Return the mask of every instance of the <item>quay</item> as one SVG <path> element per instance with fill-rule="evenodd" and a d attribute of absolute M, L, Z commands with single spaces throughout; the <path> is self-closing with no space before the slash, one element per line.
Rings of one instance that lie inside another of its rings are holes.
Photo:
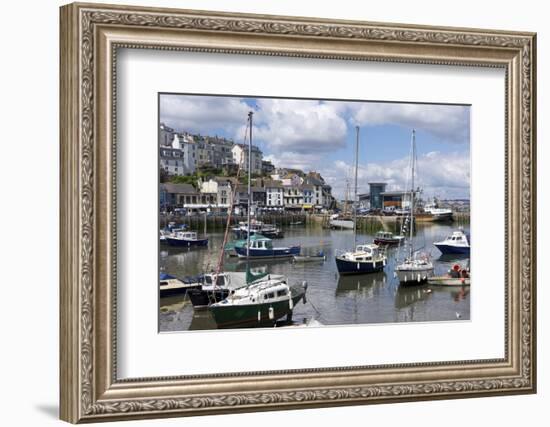
<path fill-rule="evenodd" d="M 169 222 L 174 222 L 178 225 L 186 225 L 191 230 L 203 231 L 206 226 L 206 231 L 224 231 L 227 224 L 227 215 L 194 215 L 190 216 L 184 215 L 160 214 L 160 227 L 163 228 L 167 226 Z M 255 220 L 263 222 L 267 224 L 272 224 L 276 226 L 289 226 L 294 223 L 299 222 L 305 225 L 309 219 L 310 215 L 298 213 L 283 213 L 281 214 L 262 214 L 254 216 Z M 238 215 L 232 214 L 230 220 L 230 226 L 236 225 L 240 222 L 247 222 L 247 215 Z"/>
<path fill-rule="evenodd" d="M 227 223 L 227 215 L 196 215 L 188 216 L 172 214 L 160 214 L 160 227 L 163 228 L 170 222 L 174 222 L 178 225 L 185 225 L 191 230 L 204 231 L 206 221 L 206 231 L 217 231 L 224 230 Z M 267 214 L 262 214 L 255 216 L 255 219 L 262 222 L 279 226 L 288 226 L 300 222 L 304 225 L 328 228 L 330 215 L 326 214 L 314 214 L 286 212 L 287 213 Z M 357 226 L 358 230 L 370 233 L 374 233 L 378 231 L 390 231 L 396 233 L 400 232 L 403 217 L 395 215 L 390 216 L 382 215 L 368 215 L 357 217 Z M 469 224 L 470 219 L 469 213 L 463 212 L 453 212 L 453 224 L 458 226 Z M 236 225 L 240 222 L 246 222 L 248 216 L 232 214 L 230 222 L 231 226 Z M 433 222 L 417 219 L 417 223 L 422 223 L 427 225 Z"/>

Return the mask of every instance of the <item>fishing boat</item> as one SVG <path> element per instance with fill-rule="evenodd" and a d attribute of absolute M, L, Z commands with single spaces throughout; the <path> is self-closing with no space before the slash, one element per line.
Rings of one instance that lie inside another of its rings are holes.
<path fill-rule="evenodd" d="M 470 286 L 470 273 L 469 268 L 464 268 L 459 264 L 455 264 L 448 272 L 446 275 L 440 276 L 433 276 L 428 279 L 428 284 L 435 286 L 460 286 L 458 287 L 466 286 Z"/>
<path fill-rule="evenodd" d="M 250 240 L 243 246 L 235 246 L 235 251 L 239 258 L 256 259 L 285 258 L 289 258 L 300 254 L 301 249 L 300 246 L 280 247 L 274 247 L 272 240 L 266 237 Z"/>
<path fill-rule="evenodd" d="M 409 243 L 408 241 L 409 251 L 408 256 L 400 263 L 395 267 L 395 274 L 401 284 L 417 284 L 424 283 L 433 273 L 434 267 L 428 255 L 418 253 L 420 252 L 414 249 L 413 242 L 415 207 L 415 178 L 416 150 L 415 131 L 413 128 L 411 142 L 411 182 L 410 203 L 411 203 L 408 222 L 409 234 Z"/>
<path fill-rule="evenodd" d="M 363 274 L 379 272 L 383 270 L 387 262 L 387 258 L 384 250 L 380 250 L 379 246 L 375 244 L 363 244 L 357 245 L 357 225 L 356 217 L 357 211 L 354 206 L 353 213 L 353 219 L 352 219 L 354 235 L 354 250 L 345 252 L 335 257 L 337 269 L 340 274 Z M 356 127 L 355 174 L 355 184 L 354 203 L 357 199 L 357 184 L 358 164 L 359 142 L 359 127 Z"/>
<path fill-rule="evenodd" d="M 160 297 L 164 297 L 176 295 L 184 295 L 191 290 L 198 289 L 202 286 L 198 279 L 194 278 L 187 278 L 182 280 L 163 272 L 161 272 L 159 276 L 159 289 Z"/>
<path fill-rule="evenodd" d="M 438 248 L 442 254 L 459 254 L 468 255 L 470 252 L 470 247 L 469 236 L 462 231 L 464 230 L 459 230 L 452 233 L 452 234 L 442 241 L 438 242 L 434 242 L 434 246 Z"/>
<path fill-rule="evenodd" d="M 431 220 L 437 222 L 447 222 L 453 220 L 453 213 L 451 209 L 445 208 L 440 208 L 436 199 L 434 198 L 433 202 L 429 204 L 425 205 L 423 209 L 425 213 L 429 214 L 431 216 Z"/>
<path fill-rule="evenodd" d="M 326 256 L 323 251 L 319 251 L 316 255 L 296 255 L 293 257 L 293 261 L 296 262 L 322 262 L 326 260 Z"/>
<path fill-rule="evenodd" d="M 302 300 L 305 304 L 305 298 L 307 287 L 307 282 L 290 286 L 285 278 L 271 278 L 267 280 L 261 280 L 231 291 L 228 297 L 222 301 L 212 304 L 208 308 L 212 315 L 218 328 L 273 326 L 279 319 L 286 317 L 287 322 L 291 322 L 294 306 Z"/>
<path fill-rule="evenodd" d="M 374 243 L 378 245 L 398 245 L 402 243 L 406 238 L 402 235 L 395 235 L 391 232 L 385 231 L 380 231 L 375 234 Z"/>
<path fill-rule="evenodd" d="M 198 238 L 197 232 L 191 231 L 177 231 L 165 236 L 166 243 L 171 246 L 186 247 L 193 247 L 208 246 L 208 238 Z"/>

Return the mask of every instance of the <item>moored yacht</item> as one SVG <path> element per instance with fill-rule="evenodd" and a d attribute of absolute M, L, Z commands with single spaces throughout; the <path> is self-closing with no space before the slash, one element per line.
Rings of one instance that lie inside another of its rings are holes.
<path fill-rule="evenodd" d="M 429 257 L 420 253 L 413 248 L 413 238 L 415 219 L 414 221 L 415 209 L 415 175 L 416 153 L 415 131 L 413 128 L 411 142 L 411 177 L 410 208 L 408 224 L 409 232 L 409 254 L 403 261 L 396 266 L 395 270 L 395 274 L 401 284 L 419 284 L 425 282 L 429 277 L 433 275 L 434 267 Z"/>
<path fill-rule="evenodd" d="M 406 259 L 395 268 L 395 273 L 401 284 L 419 284 L 425 282 L 433 275 L 434 267 L 430 259 L 427 256 L 416 253 L 413 256 Z"/>

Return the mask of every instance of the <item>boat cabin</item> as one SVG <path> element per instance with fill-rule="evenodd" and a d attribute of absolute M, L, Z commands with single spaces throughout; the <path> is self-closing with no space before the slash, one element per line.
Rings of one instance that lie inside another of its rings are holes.
<path fill-rule="evenodd" d="M 219 287 L 224 287 L 228 285 L 229 279 L 226 275 L 222 274 L 218 274 L 218 276 L 216 280 L 216 286 Z M 215 278 L 216 274 L 208 274 L 204 276 L 204 281 L 206 285 L 211 286 L 213 285 Z"/>
<path fill-rule="evenodd" d="M 251 240 L 250 244 L 250 248 L 253 249 L 268 250 L 272 250 L 273 248 L 273 244 L 271 240 L 272 239 L 268 239 L 264 238 L 263 239 Z"/>
<path fill-rule="evenodd" d="M 197 240 L 197 232 L 191 231 L 182 231 L 175 233 L 175 237 L 178 239 L 187 240 Z"/>
<path fill-rule="evenodd" d="M 378 245 L 368 244 L 357 245 L 355 253 L 354 252 L 353 256 L 354 261 L 368 261 L 379 256 L 379 249 Z"/>
<path fill-rule="evenodd" d="M 450 243 L 456 245 L 468 245 L 468 240 L 466 235 L 461 231 L 454 231 L 451 236 L 448 236 L 445 240 L 446 243 Z"/>
<path fill-rule="evenodd" d="M 392 232 L 384 231 L 380 231 L 376 233 L 376 237 L 378 238 L 387 239 L 393 239 L 394 237 Z"/>

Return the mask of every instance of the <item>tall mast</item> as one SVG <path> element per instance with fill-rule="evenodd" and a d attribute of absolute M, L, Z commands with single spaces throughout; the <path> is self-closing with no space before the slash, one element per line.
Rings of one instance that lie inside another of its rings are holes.
<path fill-rule="evenodd" d="M 354 251 L 357 244 L 357 234 L 356 236 L 357 228 L 357 201 L 358 185 L 357 181 L 358 175 L 358 165 L 359 143 L 359 126 L 356 126 L 356 136 L 355 159 L 355 174 L 354 193 L 353 212 L 354 234 Z"/>
<path fill-rule="evenodd" d="M 412 260 L 413 252 L 413 238 L 414 216 L 414 212 L 415 204 L 414 206 L 415 192 L 414 188 L 415 164 L 416 153 L 415 142 L 415 128 L 412 131 L 412 140 L 411 145 L 412 143 L 411 156 L 412 171 L 411 182 L 411 201 L 410 206 L 411 210 L 410 217 L 410 257 Z"/>
<path fill-rule="evenodd" d="M 251 159 L 252 137 L 253 112 L 251 110 L 248 115 L 249 119 L 249 135 L 248 158 L 248 193 L 247 216 L 247 260 L 249 260 L 250 248 L 251 220 L 251 200 L 252 196 L 251 191 L 251 166 L 252 164 Z"/>

